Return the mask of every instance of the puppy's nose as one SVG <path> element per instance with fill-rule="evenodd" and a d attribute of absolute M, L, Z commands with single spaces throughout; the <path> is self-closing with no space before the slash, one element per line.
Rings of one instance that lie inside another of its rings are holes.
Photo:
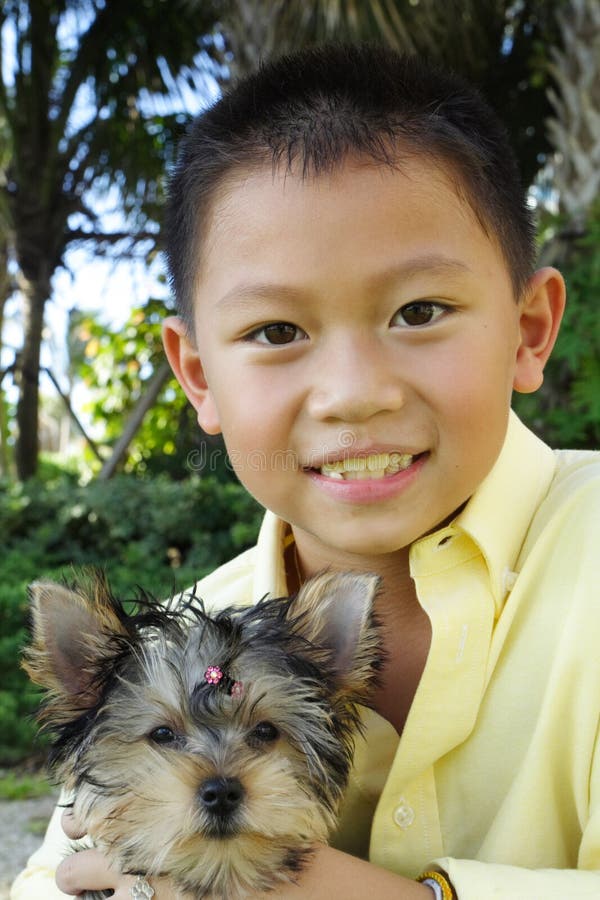
<path fill-rule="evenodd" d="M 244 794 L 243 784 L 237 778 L 221 777 L 214 777 L 203 782 L 199 789 L 199 797 L 201 803 L 207 811 L 213 814 L 224 816 L 233 813 L 240 804 Z"/>

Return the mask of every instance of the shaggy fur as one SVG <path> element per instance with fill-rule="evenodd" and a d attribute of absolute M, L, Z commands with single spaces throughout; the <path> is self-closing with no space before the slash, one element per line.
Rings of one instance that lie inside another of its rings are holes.
<path fill-rule="evenodd" d="M 326 840 L 335 822 L 348 777 L 359 716 L 357 704 L 367 704 L 380 663 L 378 633 L 371 613 L 378 579 L 368 575 L 324 573 L 309 581 L 294 598 L 266 599 L 249 608 L 230 608 L 211 616 L 192 591 L 164 606 L 146 597 L 131 616 L 112 595 L 103 577 L 71 587 L 44 581 L 31 585 L 33 640 L 23 663 L 32 680 L 48 690 L 42 718 L 54 736 L 50 763 L 55 777 L 73 792 L 75 814 L 99 848 L 124 872 L 169 876 L 192 897 L 237 900 L 295 877 L 316 842 Z M 205 679 L 208 666 L 219 666 L 224 675 L 217 685 Z"/>

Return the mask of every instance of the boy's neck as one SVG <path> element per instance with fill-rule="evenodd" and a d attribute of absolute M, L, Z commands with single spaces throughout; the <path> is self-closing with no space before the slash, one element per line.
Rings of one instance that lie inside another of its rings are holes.
<path fill-rule="evenodd" d="M 341 571 L 369 572 L 377 575 L 382 579 L 382 583 L 378 606 L 398 612 L 402 611 L 408 615 L 413 611 L 417 602 L 413 580 L 410 575 L 409 562 L 409 548 L 403 548 L 392 554 L 368 556 L 339 552 L 334 559 L 306 533 L 293 530 L 295 540 L 287 548 L 285 558 L 288 589 L 290 593 L 296 592 L 305 580 L 323 570 L 330 569 Z"/>

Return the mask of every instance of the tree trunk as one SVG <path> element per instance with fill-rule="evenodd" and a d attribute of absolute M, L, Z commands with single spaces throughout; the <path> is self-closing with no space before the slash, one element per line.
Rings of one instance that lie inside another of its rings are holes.
<path fill-rule="evenodd" d="M 140 427 L 147 412 L 154 405 L 161 390 L 172 373 L 169 365 L 165 360 L 156 370 L 150 380 L 145 393 L 139 399 L 124 427 L 121 435 L 114 448 L 111 456 L 105 463 L 99 475 L 99 480 L 109 480 L 116 471 L 120 462 L 125 455 L 128 447 Z"/>
<path fill-rule="evenodd" d="M 0 238 L 0 360 L 2 356 L 4 320 L 5 307 L 10 294 L 10 287 L 8 275 L 8 255 L 6 242 Z M 6 414 L 4 388 L 0 379 L 0 475 L 7 475 L 9 468 L 8 441 L 8 426 Z"/>
<path fill-rule="evenodd" d="M 33 476 L 37 470 L 39 439 L 38 417 L 40 358 L 45 302 L 49 295 L 49 284 L 30 282 L 24 294 L 24 327 L 23 346 L 18 358 L 18 379 L 20 383 L 20 389 L 16 415 L 18 430 L 15 448 L 15 462 L 19 479 L 24 480 Z"/>

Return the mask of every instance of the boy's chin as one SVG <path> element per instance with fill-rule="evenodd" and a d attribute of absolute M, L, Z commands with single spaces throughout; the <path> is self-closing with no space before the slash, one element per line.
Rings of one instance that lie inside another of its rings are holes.
<path fill-rule="evenodd" d="M 411 544 L 422 535 L 416 531 L 390 533 L 387 529 L 381 532 L 369 528 L 363 524 L 356 523 L 356 527 L 352 529 L 345 528 L 337 531 L 334 526 L 307 532 L 311 536 L 304 543 L 298 534 L 296 540 L 302 547 L 302 551 L 310 554 L 311 548 L 321 553 L 326 565 L 336 564 L 336 558 L 339 559 L 339 565 L 350 564 L 357 557 L 373 559 L 407 551 Z"/>

